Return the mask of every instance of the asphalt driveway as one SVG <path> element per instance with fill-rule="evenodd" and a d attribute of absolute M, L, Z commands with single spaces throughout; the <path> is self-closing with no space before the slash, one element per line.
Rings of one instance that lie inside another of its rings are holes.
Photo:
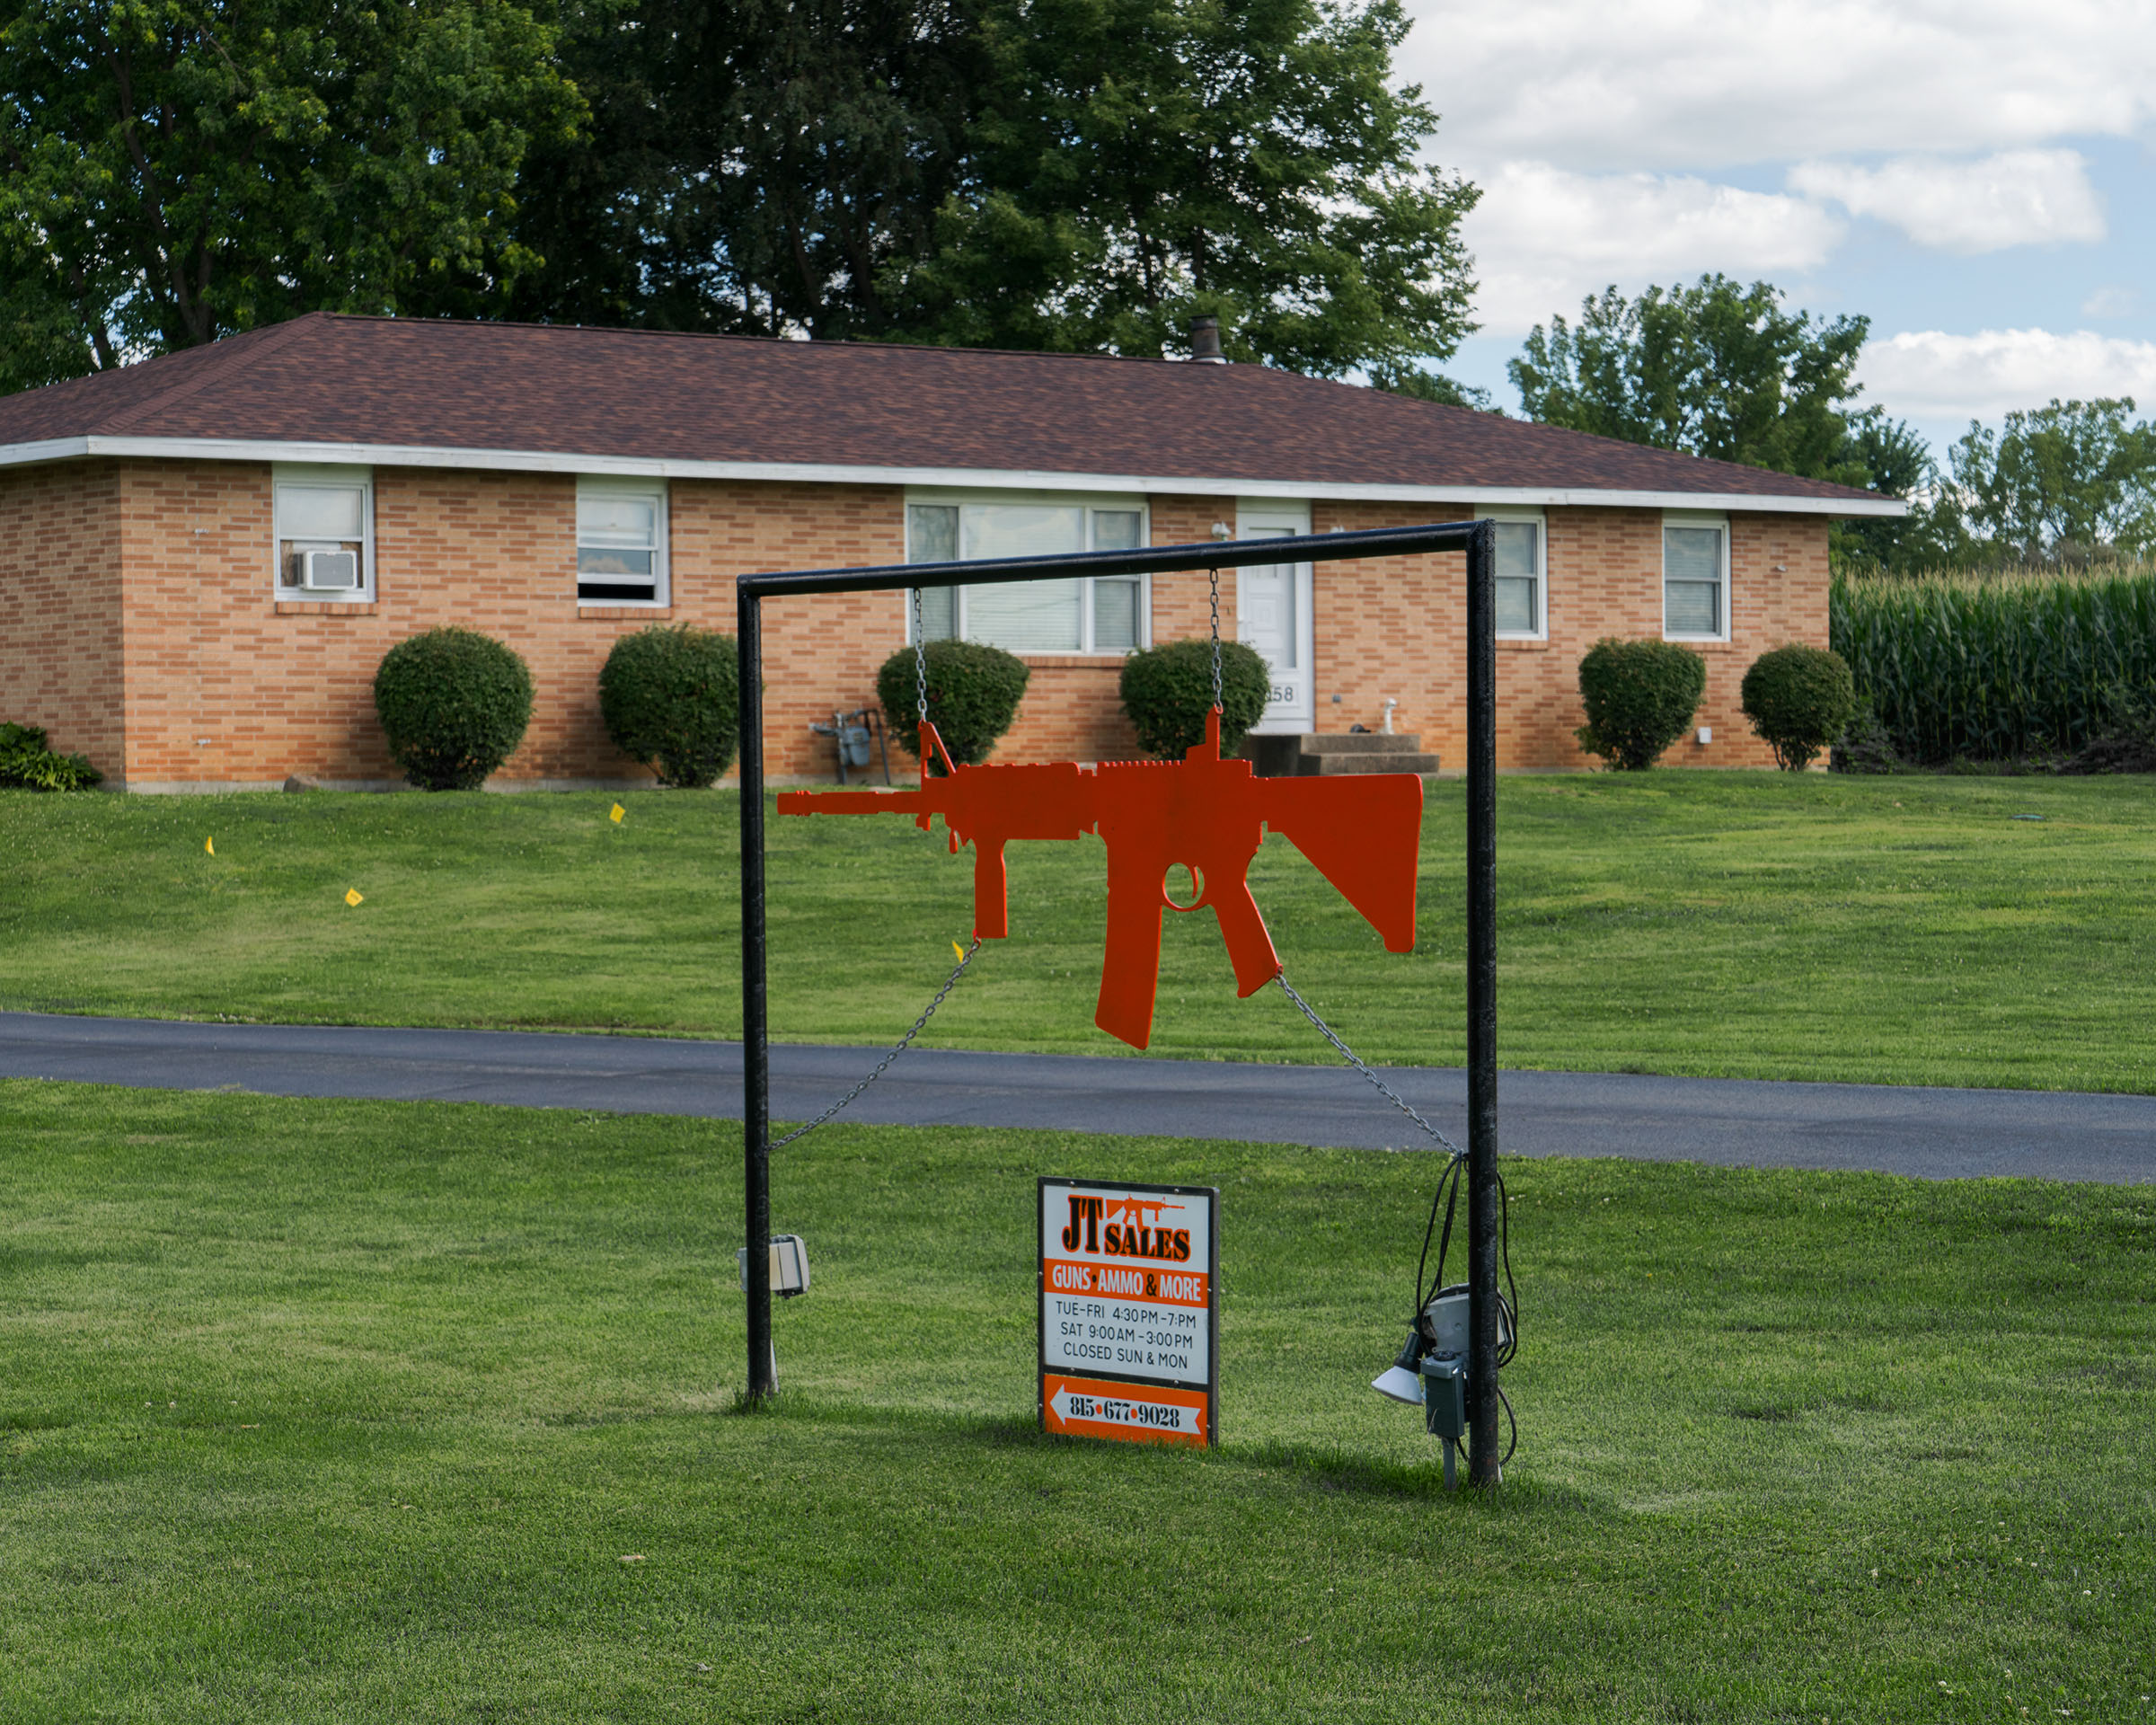
<path fill-rule="evenodd" d="M 1927 1178 L 2021 1175 L 2119 1183 L 2156 1182 L 2156 1097 L 1507 1071 L 1500 1074 L 1500 1145 L 1505 1153 L 1681 1160 L 1730 1165 L 1877 1170 Z M 0 1075 L 176 1089 L 233 1089 L 295 1096 L 447 1101 L 739 1118 L 741 1050 L 738 1043 L 609 1036 L 350 1027 L 253 1025 L 0 1013 Z M 913 1126 L 994 1126 L 1111 1134 L 1194 1136 L 1309 1145 L 1421 1149 L 1429 1141 L 1346 1068 L 911 1049 L 848 1111 L 850 1119 Z M 819 1111 L 869 1071 L 879 1050 L 779 1044 L 772 1048 L 773 1119 L 800 1121 Z M 1388 1081 L 1456 1141 L 1464 1133 L 1465 1075 L 1458 1068 L 1387 1068 Z"/>

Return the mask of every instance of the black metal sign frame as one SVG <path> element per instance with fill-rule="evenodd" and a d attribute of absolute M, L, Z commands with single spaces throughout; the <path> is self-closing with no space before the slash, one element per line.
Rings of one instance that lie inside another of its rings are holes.
<path fill-rule="evenodd" d="M 737 580 L 739 672 L 740 820 L 746 1227 L 750 1279 L 747 1305 L 747 1393 L 755 1401 L 774 1394 L 768 1252 L 756 1248 L 770 1236 L 768 1045 L 761 603 L 768 598 L 1100 576 L 1164 573 L 1464 552 L 1466 563 L 1468 705 L 1467 983 L 1469 1079 L 1470 1432 L 1472 1482 L 1494 1485 L 1498 1476 L 1496 980 L 1495 525 L 1479 520 L 1315 535 L 1179 544 L 1134 551 L 754 574 Z"/>

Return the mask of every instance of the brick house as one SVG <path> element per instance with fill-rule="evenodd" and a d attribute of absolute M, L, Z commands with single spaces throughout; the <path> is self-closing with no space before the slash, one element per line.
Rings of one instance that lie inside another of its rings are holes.
<path fill-rule="evenodd" d="M 669 619 L 731 630 L 738 572 L 1242 537 L 1493 516 L 1500 519 L 1500 764 L 1515 769 L 1578 766 L 1577 661 L 1602 635 L 1667 635 L 1707 657 L 1706 741 L 1681 743 L 1672 762 L 1757 765 L 1770 759 L 1737 713 L 1738 680 L 1761 650 L 1792 641 L 1825 643 L 1828 521 L 1903 508 L 1873 495 L 1251 366 L 314 315 L 129 367 L 0 400 L 0 717 L 40 724 L 128 789 L 273 787 L 292 773 L 352 786 L 395 782 L 370 705 L 374 668 L 397 640 L 452 621 L 506 639 L 531 662 L 538 693 L 530 732 L 498 783 L 553 785 L 641 780 L 605 740 L 596 675 L 619 634 Z M 1259 730 L 1277 739 L 1393 723 L 1454 763 L 1462 721 L 1460 557 L 1246 571 L 1223 578 L 1224 623 L 1273 663 L 1277 697 Z M 931 595 L 927 627 L 1006 645 L 1032 667 L 1031 686 L 1000 758 L 1117 758 L 1138 752 L 1116 696 L 1123 654 L 1204 629 L 1203 575 Z M 771 774 L 779 778 L 827 775 L 832 748 L 809 722 L 871 702 L 876 667 L 908 639 L 904 596 L 891 592 L 766 607 Z"/>

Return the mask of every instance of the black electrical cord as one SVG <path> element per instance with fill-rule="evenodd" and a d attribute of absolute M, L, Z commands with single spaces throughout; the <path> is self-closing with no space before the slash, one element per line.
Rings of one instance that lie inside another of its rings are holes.
<path fill-rule="evenodd" d="M 1460 1180 L 1467 1157 L 1390 1087 L 1339 1038 L 1281 973 L 1274 979 L 1335 1049 L 1397 1107 L 1452 1154 L 1435 1190 L 1416 1273 L 1410 1331 L 1418 1349 L 1427 1339 L 1422 1327 L 1423 1314 L 1430 1301 L 1445 1294 L 1468 1291 L 1464 1284 L 1449 1289 L 1443 1285 L 1443 1272 L 1454 1218 Z M 1501 1174 L 1497 1177 L 1500 1199 L 1500 1252 L 1507 1292 L 1498 1295 L 1504 1337 L 1496 1361 L 1500 1369 L 1513 1359 L 1518 1346 L 1518 1297 L 1509 1261 L 1508 1227 L 1509 1200 Z M 1427 1288 L 1423 1279 L 1432 1238 L 1437 1233 L 1437 1208 L 1441 1199 L 1446 1206 L 1444 1230 L 1438 1240 L 1438 1269 Z M 1511 1439 L 1500 1465 L 1509 1461 L 1517 1443 L 1516 1418 L 1500 1385 L 1498 1392 L 1511 1429 Z M 1219 638 L 1215 614 L 1214 639 L 1215 684 L 1219 678 Z M 1399 1364 L 1405 1370 L 1418 1358 L 1403 1349 Z"/>
<path fill-rule="evenodd" d="M 1508 1295 L 1507 1314 L 1509 1321 L 1510 1340 L 1499 1351 L 1498 1362 L 1500 1368 L 1509 1364 L 1516 1353 L 1519 1340 L 1519 1305 L 1516 1287 L 1509 1262 L 1508 1236 L 1509 1199 L 1501 1173 L 1497 1176 L 1500 1199 L 1500 1253 Z"/>
<path fill-rule="evenodd" d="M 1446 1203 L 1444 1241 L 1439 1244 L 1438 1281 L 1442 1282 L 1442 1273 L 1453 1224 L 1458 1181 L 1465 1159 L 1462 1154 L 1454 1154 L 1433 1192 L 1433 1199 L 1415 1278 L 1415 1296 L 1412 1309 L 1413 1322 L 1418 1325 L 1424 1308 L 1436 1293 L 1436 1283 L 1426 1296 L 1422 1274 L 1427 1262 L 1431 1237 L 1436 1233 L 1438 1204 L 1450 1191 L 1451 1200 Z"/>
<path fill-rule="evenodd" d="M 1422 1314 L 1430 1301 L 1446 1293 L 1469 1291 L 1464 1284 L 1447 1288 L 1443 1275 L 1454 1219 L 1460 1181 L 1466 1159 L 1463 1154 L 1454 1154 L 1435 1190 L 1415 1278 L 1416 1296 L 1413 1322 L 1419 1334 Z M 1501 1172 L 1498 1177 L 1500 1203 L 1500 1255 L 1507 1292 L 1500 1296 L 1507 1339 L 1500 1346 L 1497 1362 L 1500 1370 L 1516 1356 L 1519 1339 L 1518 1296 L 1509 1258 L 1509 1198 Z M 1510 1439 L 1499 1466 L 1510 1462 L 1517 1444 L 1516 1416 L 1500 1384 L 1497 1392 L 1507 1414 Z M 1439 1240 L 1436 1269 L 1427 1287 L 1423 1278 L 1433 1234 Z M 1441 1199 L 1445 1204 L 1443 1233 L 1438 1232 L 1437 1211 Z M 1464 1438 L 1460 1443 L 1463 1455 L 1470 1452 Z"/>
<path fill-rule="evenodd" d="M 1510 1436 L 1510 1440 L 1504 1455 L 1500 1458 L 1499 1464 L 1500 1469 L 1510 1461 L 1516 1448 L 1517 1439 L 1516 1420 L 1508 1399 L 1500 1386 L 1498 1390 L 1499 1399 L 1507 1413 Z"/>
<path fill-rule="evenodd" d="M 1463 1155 L 1453 1157 L 1434 1192 L 1426 1234 L 1417 1269 L 1413 1322 L 1419 1327 L 1422 1314 L 1430 1301 L 1448 1291 L 1442 1278 L 1455 1216 L 1460 1179 L 1466 1162 Z M 1509 1261 L 1508 1232 L 1509 1198 L 1501 1174 L 1497 1178 L 1500 1198 L 1500 1256 L 1507 1289 L 1503 1300 L 1508 1337 L 1500 1349 L 1497 1362 L 1501 1369 L 1516 1356 L 1519 1338 L 1519 1305 L 1515 1278 Z M 1437 1269 L 1427 1287 L 1423 1279 L 1433 1234 L 1438 1236 Z M 1445 1220 L 1442 1234 L 1437 1233 L 1437 1211 L 1440 1201 L 1445 1202 Z"/>

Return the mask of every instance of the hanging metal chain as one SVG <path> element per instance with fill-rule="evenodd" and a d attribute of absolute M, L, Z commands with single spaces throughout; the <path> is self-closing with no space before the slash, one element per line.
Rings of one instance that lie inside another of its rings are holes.
<path fill-rule="evenodd" d="M 923 590 L 916 587 L 911 592 L 914 643 L 915 651 L 916 669 L 917 712 L 920 721 L 926 722 L 928 711 L 925 645 L 923 618 Z"/>
<path fill-rule="evenodd" d="M 1286 978 L 1284 969 L 1276 972 L 1275 982 L 1343 1059 L 1427 1136 L 1459 1160 L 1466 1154 L 1444 1136 L 1347 1046 Z M 1222 649 L 1219 623 L 1219 572 L 1217 567 L 1209 571 L 1210 595 L 1213 701 L 1215 708 L 1222 707 Z"/>
<path fill-rule="evenodd" d="M 1452 1154 L 1455 1160 L 1466 1154 L 1384 1082 L 1367 1064 L 1358 1057 L 1324 1022 L 1305 999 L 1287 982 L 1283 969 L 1274 978 L 1292 1002 L 1344 1059 L 1427 1135 Z"/>
<path fill-rule="evenodd" d="M 1223 707 L 1223 680 L 1219 606 L 1219 571 L 1216 567 L 1209 571 L 1211 628 L 1212 684 L 1212 704 L 1216 710 Z"/>
<path fill-rule="evenodd" d="M 981 936 L 976 935 L 937 994 L 904 1036 L 860 1083 L 817 1118 L 771 1144 L 770 1148 L 776 1151 L 825 1124 L 862 1094 L 915 1039 L 959 979 L 981 945 Z"/>
<path fill-rule="evenodd" d="M 917 1038 L 962 976 L 982 943 L 977 933 L 948 978 L 904 1036 L 861 1082 L 817 1117 L 771 1144 L 771 1150 L 782 1148 L 824 1125 L 860 1097 Z M 910 595 L 916 673 L 917 715 L 922 725 L 926 726 L 928 714 L 927 676 L 922 589 L 915 587 Z"/>

